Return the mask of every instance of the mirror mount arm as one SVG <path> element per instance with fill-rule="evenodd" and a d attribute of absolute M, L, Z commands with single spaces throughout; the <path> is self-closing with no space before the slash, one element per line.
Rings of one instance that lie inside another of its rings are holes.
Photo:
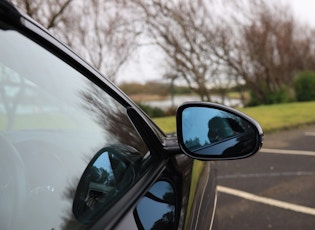
<path fill-rule="evenodd" d="M 176 135 L 172 136 L 169 136 L 165 139 L 164 144 L 164 152 L 168 155 L 166 156 L 171 156 L 180 154 L 184 154 L 183 153 L 178 143 L 178 140 Z"/>
<path fill-rule="evenodd" d="M 183 154 L 178 143 L 176 134 L 172 135 L 168 135 L 164 140 L 164 142 L 162 146 L 154 133 L 152 130 L 141 116 L 134 108 L 128 106 L 127 111 L 129 117 L 140 134 L 149 147 L 150 151 L 156 151 L 165 159 L 177 154 Z"/>
<path fill-rule="evenodd" d="M 140 135 L 144 141 L 147 145 L 150 151 L 156 151 L 161 152 L 159 151 L 163 148 L 162 147 L 159 140 L 152 130 L 150 126 L 146 123 L 145 119 L 132 107 L 128 107 L 127 109 L 127 113 L 130 119 Z"/>

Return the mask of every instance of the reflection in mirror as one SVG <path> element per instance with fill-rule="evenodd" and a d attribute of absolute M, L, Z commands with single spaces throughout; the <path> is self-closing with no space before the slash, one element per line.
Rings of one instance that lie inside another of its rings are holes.
<path fill-rule="evenodd" d="M 255 131 L 250 122 L 239 116 L 216 108 L 198 107 L 188 107 L 183 110 L 182 115 L 182 132 L 183 142 L 186 148 L 191 152 L 195 154 L 221 156 L 219 155 L 230 156 L 243 156 L 248 154 L 252 151 L 256 144 Z"/>
<path fill-rule="evenodd" d="M 113 204 L 113 202 L 121 196 L 133 182 L 134 170 L 138 160 L 142 159 L 140 155 L 130 155 L 131 151 L 125 146 L 124 150 L 121 146 L 118 147 L 112 146 L 101 149 L 90 162 L 80 180 L 73 203 L 73 212 L 76 218 L 82 223 L 87 224 L 93 221 Z M 126 151 L 124 152 L 118 152 L 120 151 Z"/>
<path fill-rule="evenodd" d="M 114 191 L 116 183 L 119 183 L 122 173 L 116 171 L 123 171 L 128 167 L 123 162 L 119 162 L 115 157 L 115 156 L 107 152 L 103 152 L 96 160 L 93 164 L 89 176 L 89 182 L 88 189 L 85 200 L 86 204 L 89 209 L 93 210 L 95 205 L 98 203 L 104 203 L 106 199 L 110 194 L 110 193 Z M 114 170 L 116 172 L 114 175 Z"/>
<path fill-rule="evenodd" d="M 173 186 L 169 182 L 165 181 L 157 181 L 151 188 L 145 196 L 140 201 L 136 208 L 134 213 L 137 224 L 139 229 L 148 229 L 152 230 L 159 229 L 175 229 L 175 192 Z"/>

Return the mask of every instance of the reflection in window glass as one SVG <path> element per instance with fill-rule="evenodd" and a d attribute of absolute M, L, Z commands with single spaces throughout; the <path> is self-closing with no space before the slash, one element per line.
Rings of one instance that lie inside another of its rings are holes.
<path fill-rule="evenodd" d="M 139 174 L 142 158 L 139 153 L 129 146 L 117 145 L 112 145 L 102 149 L 96 154 L 87 167 L 78 184 L 73 204 L 73 213 L 80 222 L 87 224 L 91 223 L 96 220 L 98 216 L 103 213 L 122 196 L 135 181 L 137 171 Z"/>
<path fill-rule="evenodd" d="M 142 198 L 136 208 L 135 212 L 135 216 L 138 223 L 138 228 L 147 230 L 167 229 L 175 229 L 175 193 L 174 189 L 170 183 L 166 181 L 160 181 L 155 183 L 144 198 Z"/>
<path fill-rule="evenodd" d="M 72 205 L 75 192 L 80 178 L 88 164 L 98 151 L 106 146 L 115 145 L 131 146 L 136 149 L 141 162 L 148 152 L 147 148 L 132 125 L 126 113 L 126 109 L 105 92 L 88 80 L 80 73 L 36 44 L 14 31 L 0 31 L 0 143 L 7 148 L 0 147 L 0 205 L 0 229 L 79 229 L 81 225 L 72 214 Z"/>

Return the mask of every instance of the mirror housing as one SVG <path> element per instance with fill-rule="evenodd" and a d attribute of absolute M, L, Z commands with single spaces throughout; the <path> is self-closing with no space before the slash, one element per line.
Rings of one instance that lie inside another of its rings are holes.
<path fill-rule="evenodd" d="M 187 155 L 195 159 L 204 160 L 218 160 L 239 159 L 248 157 L 258 152 L 263 143 L 263 131 L 258 122 L 241 112 L 232 108 L 218 104 L 207 102 L 190 102 L 182 104 L 178 109 L 176 116 L 178 144 L 183 152 Z"/>

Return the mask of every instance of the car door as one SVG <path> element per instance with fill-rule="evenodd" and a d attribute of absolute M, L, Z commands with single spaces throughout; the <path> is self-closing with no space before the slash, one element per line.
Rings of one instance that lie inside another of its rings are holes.
<path fill-rule="evenodd" d="M 212 103 L 186 103 L 177 109 L 177 136 L 165 136 L 150 120 L 128 97 L 69 49 L 58 41 L 40 26 L 21 14 L 6 1 L 0 0 L 0 205 L 0 229 L 127 229 L 210 229 L 213 223 L 216 201 L 215 169 L 212 160 L 229 159 L 238 159 L 251 156 L 258 151 L 262 144 L 263 132 L 258 123 L 238 111 Z M 226 128 L 232 128 L 228 134 L 221 134 L 215 130 L 219 129 L 218 121 L 211 125 L 208 120 L 218 115 L 226 121 Z M 216 131 L 214 136 L 219 138 L 208 141 L 210 130 Z M 235 122 L 242 129 L 235 129 Z"/>
<path fill-rule="evenodd" d="M 153 130 L 132 102 L 94 70 L 36 25 L 24 18 L 11 12 L 10 17 L 1 17 L 0 40 L 0 138 L 1 145 L 0 156 L 1 171 L 0 229 L 20 229 L 24 228 L 41 229 L 79 229 L 96 224 L 96 228 L 110 228 L 115 225 L 122 215 L 134 207 L 136 203 L 159 177 L 164 169 L 167 160 L 159 153 L 162 148 L 160 138 L 163 134 L 156 129 Z M 148 125 L 147 132 L 140 135 L 137 129 Z M 142 116 L 143 120 L 136 119 L 137 116 Z"/>

